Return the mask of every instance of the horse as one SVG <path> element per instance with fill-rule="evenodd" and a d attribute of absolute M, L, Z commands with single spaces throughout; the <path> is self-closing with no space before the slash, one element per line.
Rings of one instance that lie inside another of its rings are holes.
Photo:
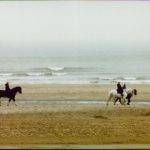
<path fill-rule="evenodd" d="M 22 89 L 19 85 L 18 87 L 15 87 L 9 90 L 10 91 L 0 90 L 0 99 L 1 97 L 8 98 L 9 98 L 9 100 L 7 104 L 8 107 L 10 102 L 12 100 L 13 100 L 15 105 L 16 106 L 17 106 L 15 102 L 15 97 L 17 93 L 21 93 L 20 94 L 22 93 Z M 0 101 L 0 107 L 1 105 L 1 99 Z"/>
<path fill-rule="evenodd" d="M 135 89 L 125 89 L 125 91 L 127 94 L 126 99 L 128 100 L 127 105 L 130 105 L 131 99 L 131 98 L 133 95 L 137 95 L 137 90 Z M 120 99 L 118 97 L 115 101 L 115 103 L 119 100 L 120 102 Z"/>
<path fill-rule="evenodd" d="M 124 89 L 123 93 L 123 97 L 122 98 L 121 94 L 117 93 L 117 90 L 115 89 L 113 90 L 111 90 L 108 95 L 109 95 L 108 99 L 107 100 L 106 105 L 108 105 L 108 102 L 112 100 L 110 99 L 113 99 L 114 106 L 116 104 L 117 100 L 119 100 L 121 104 L 125 105 L 126 99 L 128 99 L 128 103 L 127 103 L 129 106 L 131 98 L 133 95 L 137 95 L 137 90 L 135 89 Z M 121 101 L 123 98 L 123 102 Z"/>

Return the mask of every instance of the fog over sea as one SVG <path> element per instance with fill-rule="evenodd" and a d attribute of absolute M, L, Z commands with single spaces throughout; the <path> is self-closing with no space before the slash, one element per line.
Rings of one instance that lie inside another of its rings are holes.
<path fill-rule="evenodd" d="M 12 84 L 94 84 L 116 84 L 118 81 L 129 84 L 150 84 L 150 5 L 145 1 L 133 2 L 135 1 L 62 1 L 12 1 L 7 1 L 0 3 L 0 60 L 0 84 L 4 84 L 7 80 Z"/>
<path fill-rule="evenodd" d="M 46 55 L 25 57 L 21 56 L 15 57 L 16 56 L 8 57 L 0 57 L 0 84 L 4 84 L 7 80 L 12 84 L 71 84 L 111 84 L 109 83 L 115 84 L 119 81 L 123 83 L 132 84 L 150 84 L 150 61 L 149 56 L 146 52 L 142 52 L 135 54 L 131 52 L 131 54 L 125 53 L 119 53 L 112 54 L 106 53 L 97 55 L 73 56 L 65 56 L 61 55 L 51 56 Z"/>

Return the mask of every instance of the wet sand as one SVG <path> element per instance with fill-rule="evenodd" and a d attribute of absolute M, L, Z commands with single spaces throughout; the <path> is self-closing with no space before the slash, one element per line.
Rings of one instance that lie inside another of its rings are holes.
<path fill-rule="evenodd" d="M 113 108 L 111 109 L 124 108 L 131 108 L 129 109 L 138 108 L 150 108 L 150 101 L 141 102 L 141 101 L 132 102 L 130 106 L 128 105 L 122 106 L 118 101 L 115 106 L 110 101 L 109 106 L 106 106 L 106 102 L 105 101 L 87 100 L 73 100 L 75 101 L 69 100 L 37 100 L 39 101 L 33 100 L 28 100 L 30 101 L 24 100 L 20 100 L 16 102 L 17 106 L 16 107 L 12 101 L 9 106 L 8 108 L 7 103 L 7 101 L 3 101 L 2 105 L 0 108 L 0 114 L 12 114 L 23 113 L 21 114 L 28 113 L 42 113 L 55 112 L 80 111 L 85 110 L 89 108 L 94 109 L 100 109 L 105 110 L 103 109 L 108 109 Z"/>
<path fill-rule="evenodd" d="M 30 84 L 19 85 L 20 86 L 22 87 L 23 94 L 21 95 L 18 94 L 17 97 L 18 100 L 101 100 L 103 101 L 107 99 L 108 97 L 108 92 L 112 89 L 116 89 L 116 84 L 93 84 L 81 85 L 79 84 L 69 85 L 59 84 L 61 85 L 55 84 L 40 84 L 34 85 Z M 145 101 L 145 100 L 149 101 L 150 99 L 150 85 L 148 84 L 130 84 L 126 86 L 128 87 L 126 88 L 136 88 L 138 92 L 138 95 L 133 98 L 136 102 L 136 100 Z M 12 85 L 10 84 L 11 87 L 18 86 L 18 85 Z M 1 84 L 0 89 L 4 89 L 4 88 Z"/>

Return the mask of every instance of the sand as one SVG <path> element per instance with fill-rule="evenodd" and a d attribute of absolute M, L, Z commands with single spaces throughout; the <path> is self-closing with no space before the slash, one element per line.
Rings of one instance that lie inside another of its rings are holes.
<path fill-rule="evenodd" d="M 119 148 L 123 147 L 126 148 L 131 146 L 135 148 L 139 145 L 144 148 L 150 147 L 150 105 L 139 105 L 131 103 L 131 106 L 122 106 L 118 103 L 115 107 L 111 102 L 109 106 L 101 105 L 58 105 L 54 104 L 42 105 L 34 104 L 36 105 L 19 105 L 15 107 L 12 102 L 9 108 L 8 106 L 7 108 L 5 99 L 2 99 L 2 105 L 0 109 L 0 146 L 21 147 L 37 147 L 41 148 L 41 146 L 49 148 L 55 146 L 68 148 L 69 145 L 71 149 L 72 148 L 87 148 L 93 146 L 93 148 L 99 148 L 105 146 Z M 16 103 L 22 100 L 91 100 L 103 100 L 107 98 L 107 94 L 110 89 L 115 88 L 115 85 L 22 85 L 23 89 L 23 95 L 16 95 Z M 133 101 L 149 101 L 149 97 L 150 85 L 130 85 L 131 88 L 134 87 L 139 91 L 137 96 L 133 97 Z"/>
<path fill-rule="evenodd" d="M 111 105 L 107 107 L 106 106 L 100 107 L 96 105 L 91 106 L 87 105 L 82 106 L 76 105 L 75 106 L 67 105 L 62 106 L 56 105 L 49 105 L 45 106 L 17 106 L 19 107 L 12 106 L 8 107 L 4 106 L 1 110 L 0 121 L 0 146 L 6 145 L 17 146 L 15 145 L 38 144 L 49 144 L 62 145 L 66 144 L 73 145 L 94 145 L 125 144 L 125 145 L 129 144 L 133 145 L 134 144 L 146 144 L 146 145 L 150 144 L 150 111 L 149 106 L 142 106 L 144 105 L 138 107 L 134 106 L 121 106 L 119 105 L 115 106 Z M 5 110 L 5 112 L 1 113 Z"/>
<path fill-rule="evenodd" d="M 106 100 L 108 97 L 108 92 L 112 89 L 116 89 L 116 84 L 99 84 L 79 85 L 63 85 L 51 84 L 53 85 L 45 84 L 43 85 L 41 84 L 34 85 L 30 84 L 26 85 L 28 84 L 24 85 L 20 85 L 22 86 L 23 94 L 21 95 L 18 94 L 17 97 L 18 100 Z M 126 86 L 128 87 L 126 88 L 136 88 L 138 92 L 138 95 L 133 98 L 135 101 L 138 100 L 150 100 L 150 85 L 148 84 L 139 84 L 141 85 L 135 84 L 131 84 Z M 4 89 L 4 87 L 0 85 L 0 89 Z M 17 86 L 19 85 L 11 85 L 11 87 Z"/>

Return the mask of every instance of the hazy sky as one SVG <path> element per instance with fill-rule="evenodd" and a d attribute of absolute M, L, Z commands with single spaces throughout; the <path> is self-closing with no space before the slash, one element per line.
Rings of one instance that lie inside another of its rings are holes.
<path fill-rule="evenodd" d="M 1 55 L 13 55 L 16 53 L 20 55 L 27 55 L 31 54 L 40 55 L 43 53 L 47 55 L 57 55 L 55 54 L 64 55 L 82 55 L 86 54 L 89 55 L 93 53 L 98 54 L 102 51 L 104 53 L 113 52 L 116 50 L 127 52 L 134 51 L 144 51 L 142 50 L 150 51 L 150 2 L 127 2 L 123 1 L 119 2 L 115 1 L 115 2 L 110 1 L 106 2 L 102 1 L 41 1 L 32 2 L 26 1 L 21 2 L 17 1 L 12 2 L 8 1 L 0 1 L 0 49 Z"/>

